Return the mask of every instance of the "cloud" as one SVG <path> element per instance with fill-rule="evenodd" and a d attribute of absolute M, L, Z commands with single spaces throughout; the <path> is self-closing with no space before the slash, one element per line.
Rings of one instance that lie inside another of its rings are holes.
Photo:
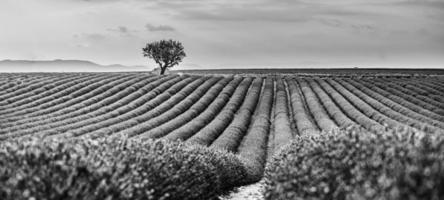
<path fill-rule="evenodd" d="M 442 0 L 402 0 L 398 2 L 395 3 L 401 5 L 419 6 L 429 7 L 439 9 L 443 9 L 444 7 L 444 1 Z"/>
<path fill-rule="evenodd" d="M 358 4 L 349 3 L 345 4 L 326 3 L 322 1 L 282 0 L 258 0 L 244 1 L 240 0 L 235 2 L 219 1 L 212 1 L 209 3 L 204 3 L 201 1 L 192 1 L 192 3 L 176 2 L 159 3 L 155 6 L 174 12 L 175 19 L 182 19 L 209 21 L 235 21 L 239 22 L 250 21 L 266 22 L 303 23 L 317 20 L 315 19 L 322 16 L 345 17 L 371 17 L 382 14 L 374 11 L 360 9 Z M 152 5 L 151 9 L 156 8 Z"/>
<path fill-rule="evenodd" d="M 106 35 L 98 33 L 82 33 L 80 34 L 74 34 L 73 37 L 76 41 L 74 45 L 75 46 L 79 48 L 88 48 L 99 43 L 103 43 L 103 41 L 105 41 L 107 37 Z"/>
<path fill-rule="evenodd" d="M 115 2 L 124 1 L 128 1 L 126 0 L 71 0 L 71 1 L 86 2 L 95 2 L 106 3 Z"/>
<path fill-rule="evenodd" d="M 124 26 L 119 26 L 116 28 L 111 28 L 107 29 L 108 31 L 120 33 L 120 34 L 125 35 L 131 34 L 131 32 L 137 32 L 133 30 L 130 30 L 128 27 Z"/>
<path fill-rule="evenodd" d="M 146 29 L 151 32 L 157 32 L 155 31 L 164 32 L 171 32 L 175 31 L 175 28 L 171 27 L 173 26 L 163 25 L 156 25 L 158 26 L 149 23 L 148 22 L 145 26 Z"/>
<path fill-rule="evenodd" d="M 341 20 L 335 19 L 328 19 L 322 18 L 318 20 L 321 24 L 331 27 L 346 29 L 347 29 L 359 32 L 359 33 L 364 32 L 374 32 L 378 29 L 376 27 L 368 24 L 362 24 L 346 22 Z"/>
<path fill-rule="evenodd" d="M 101 41 L 106 39 L 106 36 L 102 34 L 96 33 L 82 33 L 80 34 L 75 34 L 73 37 L 77 39 L 85 39 L 89 41 Z"/>
<path fill-rule="evenodd" d="M 141 31 L 140 29 L 133 29 L 126 26 L 124 26 L 120 25 L 115 28 L 111 28 L 105 29 L 110 32 L 111 32 L 111 34 L 115 33 L 116 34 L 119 36 L 127 38 L 136 38 L 138 37 L 138 33 L 142 32 Z"/>
<path fill-rule="evenodd" d="M 127 27 L 123 26 L 119 26 L 118 29 L 119 32 L 122 33 L 128 33 L 129 31 Z"/>
<path fill-rule="evenodd" d="M 85 37 L 91 40 L 93 40 L 97 41 L 106 39 L 106 36 L 101 34 L 86 34 Z"/>
<path fill-rule="evenodd" d="M 275 10 L 253 10 L 231 9 L 223 9 L 218 11 L 196 10 L 191 10 L 183 11 L 179 18 L 184 17 L 189 19 L 200 20 L 226 21 L 261 21 L 284 22 L 305 22 L 310 20 L 310 16 L 298 14 L 289 14 L 284 12 L 280 12 Z"/>

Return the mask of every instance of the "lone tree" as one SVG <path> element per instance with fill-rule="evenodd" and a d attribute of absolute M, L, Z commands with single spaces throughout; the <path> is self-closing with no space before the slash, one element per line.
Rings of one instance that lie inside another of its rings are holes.
<path fill-rule="evenodd" d="M 169 39 L 171 40 L 164 40 L 156 41 L 151 43 L 147 43 L 145 48 L 143 48 L 143 53 L 144 57 L 152 58 L 160 67 L 161 71 L 160 73 L 162 76 L 165 72 L 165 70 L 179 64 L 186 55 L 184 51 L 184 48 L 180 42 L 176 41 Z"/>

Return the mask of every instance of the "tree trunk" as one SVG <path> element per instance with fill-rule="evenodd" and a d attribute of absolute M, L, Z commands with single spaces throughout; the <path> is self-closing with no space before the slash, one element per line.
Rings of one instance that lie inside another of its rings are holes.
<path fill-rule="evenodd" d="M 161 67 L 161 70 L 160 75 L 164 75 L 165 71 L 167 67 L 165 66 L 166 67 Z"/>

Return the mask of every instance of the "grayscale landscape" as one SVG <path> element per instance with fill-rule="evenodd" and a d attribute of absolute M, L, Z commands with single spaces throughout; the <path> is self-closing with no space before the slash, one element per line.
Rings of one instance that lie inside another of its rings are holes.
<path fill-rule="evenodd" d="M 184 199 L 258 200 L 297 199 L 342 200 L 357 199 L 394 200 L 444 199 L 444 55 L 444 9 L 444 0 L 343 0 L 321 1 L 262 0 L 240 1 L 216 0 L 165 1 L 143 0 L 2 0 L 0 4 L 0 164 L 0 200 L 115 199 L 155 200 Z"/>

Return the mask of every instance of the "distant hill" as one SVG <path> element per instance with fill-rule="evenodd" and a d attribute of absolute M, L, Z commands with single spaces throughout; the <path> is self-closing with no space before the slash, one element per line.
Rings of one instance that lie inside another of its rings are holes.
<path fill-rule="evenodd" d="M 115 65 L 101 65 L 90 61 L 80 60 L 62 60 L 58 59 L 56 60 L 44 60 L 40 61 L 20 60 L 6 60 L 0 61 L 0 72 L 108 72 L 131 71 L 149 71 L 150 69 L 144 66 L 126 66 L 117 64 Z"/>

